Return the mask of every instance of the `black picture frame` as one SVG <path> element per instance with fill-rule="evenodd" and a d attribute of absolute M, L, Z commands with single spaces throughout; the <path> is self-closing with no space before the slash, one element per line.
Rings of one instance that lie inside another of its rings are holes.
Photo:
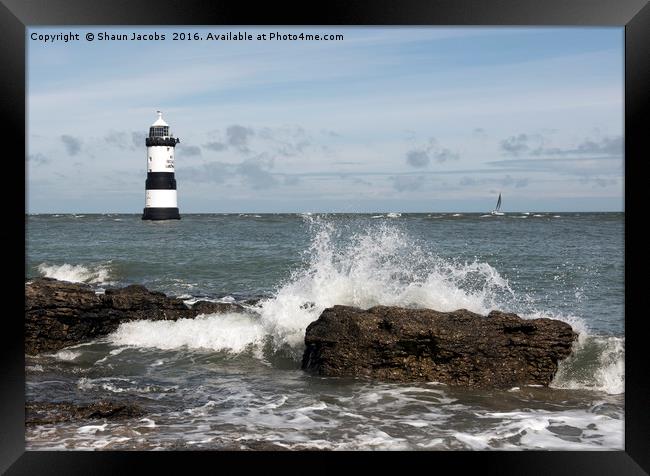
<path fill-rule="evenodd" d="M 633 185 L 641 176 L 642 147 L 646 134 L 643 118 L 648 113 L 650 81 L 650 7 L 645 0 L 429 0 L 379 0 L 284 3 L 267 2 L 251 6 L 248 2 L 218 0 L 211 3 L 194 0 L 105 0 L 101 2 L 78 0 L 2 0 L 0 7 L 0 46 L 2 66 L 0 81 L 2 112 L 7 120 L 3 133 L 4 141 L 15 153 L 4 155 L 5 193 L 10 193 L 12 182 L 26 181 L 25 163 L 18 159 L 25 156 L 26 84 L 26 27 L 42 25 L 351 25 L 618 26 L 625 27 L 625 210 L 631 210 L 640 187 Z M 16 277 L 25 271 L 24 233 L 26 224 L 25 196 L 14 195 L 5 198 L 3 222 L 0 231 L 3 243 L 10 243 L 5 256 L 10 263 L 4 290 L 12 305 L 2 321 L 1 343 L 2 363 L 0 378 L 0 471 L 10 474 L 108 474 L 149 471 L 162 467 L 166 473 L 174 471 L 199 471 L 197 465 L 206 464 L 216 472 L 226 463 L 239 465 L 285 463 L 300 465 L 285 470 L 331 471 L 335 465 L 363 471 L 367 464 L 384 465 L 396 457 L 411 465 L 417 464 L 436 472 L 449 470 L 459 475 L 473 465 L 484 474 L 596 475 L 601 474 L 647 474 L 650 470 L 650 393 L 645 348 L 647 336 L 643 331 L 644 314 L 634 314 L 635 302 L 639 301 L 638 285 L 632 278 L 633 271 L 641 268 L 630 239 L 634 234 L 633 223 L 625 221 L 625 333 L 626 337 L 625 450 L 585 452 L 565 451 L 530 451 L 386 453 L 314 453 L 136 452 L 25 452 L 25 368 L 21 298 L 25 291 Z"/>

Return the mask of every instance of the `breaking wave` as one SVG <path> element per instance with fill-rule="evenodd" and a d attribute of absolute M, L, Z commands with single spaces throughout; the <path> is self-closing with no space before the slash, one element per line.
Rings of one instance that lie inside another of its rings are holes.
<path fill-rule="evenodd" d="M 269 343 L 275 351 L 286 350 L 298 361 L 302 353 L 306 327 L 318 318 L 324 309 L 337 304 L 367 308 L 377 305 L 389 305 L 450 311 L 463 308 L 483 315 L 494 309 L 516 312 L 525 318 L 550 317 L 568 322 L 580 335 L 572 356 L 561 364 L 552 386 L 559 388 L 598 390 L 614 394 L 624 392 L 624 339 L 589 336 L 587 328 L 580 317 L 549 314 L 535 310 L 525 297 L 516 296 L 508 282 L 496 269 L 486 262 L 467 262 L 445 259 L 426 249 L 397 227 L 384 222 L 356 231 L 343 227 L 337 228 L 330 222 L 306 216 L 313 237 L 304 257 L 302 266 L 277 288 L 272 297 L 260 301 L 249 314 L 214 314 L 176 321 L 141 321 L 122 324 L 109 338 L 113 344 L 168 349 L 182 347 L 239 353 L 251 348 L 257 349 L 256 355 L 261 356 L 260 348 Z"/>
<path fill-rule="evenodd" d="M 315 219 L 311 221 L 313 239 L 305 256 L 305 266 L 294 272 L 272 297 L 261 302 L 259 308 L 262 321 L 276 342 L 285 343 L 293 347 L 302 345 L 306 327 L 317 318 L 323 310 L 336 304 L 367 308 L 377 305 L 389 305 L 450 311 L 463 308 L 482 314 L 503 306 L 504 296 L 514 295 L 507 282 L 490 264 L 480 262 L 464 263 L 445 260 L 424 249 L 397 227 L 383 223 L 346 235 L 346 230 L 337 229 L 330 223 Z"/>
<path fill-rule="evenodd" d="M 64 281 L 91 284 L 98 284 L 102 285 L 112 283 L 111 278 L 112 270 L 108 264 L 101 264 L 93 266 L 73 265 L 65 263 L 61 265 L 42 263 L 37 268 L 42 276 Z"/>
<path fill-rule="evenodd" d="M 622 394 L 625 390 L 625 342 L 623 338 L 598 336 L 587 336 L 577 341 L 571 355 L 561 363 L 553 381 L 550 387 L 569 389 L 584 389 L 602 391 L 611 394 Z"/>
<path fill-rule="evenodd" d="M 192 349 L 207 349 L 215 351 L 228 351 L 236 353 L 242 352 L 251 346 L 262 344 L 266 333 L 256 318 L 246 314 L 216 314 L 199 316 L 193 319 L 180 319 L 176 321 L 134 321 L 122 324 L 109 338 L 112 343 L 118 345 L 159 348 L 164 350 L 185 347 Z"/>

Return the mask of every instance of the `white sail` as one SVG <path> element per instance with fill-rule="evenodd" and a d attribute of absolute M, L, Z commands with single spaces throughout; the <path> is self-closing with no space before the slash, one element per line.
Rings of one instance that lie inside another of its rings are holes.
<path fill-rule="evenodd" d="M 489 213 L 492 215 L 502 216 L 505 214 L 504 213 L 500 211 L 502 199 L 501 197 L 501 193 L 500 193 L 497 201 L 496 208 L 491 212 Z"/>

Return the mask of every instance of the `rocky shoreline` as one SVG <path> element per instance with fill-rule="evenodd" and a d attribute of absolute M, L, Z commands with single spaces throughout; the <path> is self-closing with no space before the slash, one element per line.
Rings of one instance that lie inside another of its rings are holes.
<path fill-rule="evenodd" d="M 550 319 L 524 319 L 514 314 L 494 311 L 484 316 L 463 309 L 452 312 L 440 312 L 433 310 L 378 306 L 365 310 L 347 306 L 334 306 L 323 311 L 318 319 L 307 326 L 302 366 L 304 370 L 327 377 L 353 377 L 395 382 L 439 382 L 451 385 L 480 388 L 506 388 L 523 385 L 537 385 L 548 386 L 557 370 L 559 361 L 570 355 L 577 334 L 566 322 Z M 237 304 L 200 301 L 189 307 L 180 299 L 136 285 L 105 290 L 105 294 L 98 294 L 89 285 L 59 281 L 49 278 L 38 278 L 25 283 L 25 353 L 29 355 L 55 351 L 106 335 L 116 330 L 121 323 L 136 320 L 175 320 L 193 318 L 200 314 L 232 312 L 246 312 L 245 308 Z"/>
<path fill-rule="evenodd" d="M 244 308 L 238 304 L 199 301 L 190 306 L 186 305 L 181 299 L 167 296 L 163 293 L 149 290 L 141 285 L 132 285 L 122 288 L 106 289 L 105 294 L 98 294 L 89 286 L 85 284 L 61 281 L 50 278 L 37 278 L 27 282 L 25 288 L 25 352 L 28 356 L 44 352 L 51 352 L 103 336 L 115 331 L 121 323 L 136 320 L 174 320 L 192 318 L 200 314 L 232 312 L 243 312 Z"/>

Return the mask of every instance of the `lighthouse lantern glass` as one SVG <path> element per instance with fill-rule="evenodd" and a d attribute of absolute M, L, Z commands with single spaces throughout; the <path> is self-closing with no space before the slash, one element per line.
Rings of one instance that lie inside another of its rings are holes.
<path fill-rule="evenodd" d="M 151 126 L 150 129 L 149 137 L 169 137 L 169 126 Z"/>

